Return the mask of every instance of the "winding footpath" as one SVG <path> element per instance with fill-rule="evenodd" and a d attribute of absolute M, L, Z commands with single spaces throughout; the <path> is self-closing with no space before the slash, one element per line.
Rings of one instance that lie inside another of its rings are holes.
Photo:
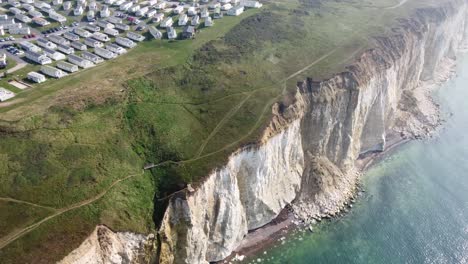
<path fill-rule="evenodd" d="M 393 6 L 385 8 L 386 9 L 395 9 L 405 4 L 408 0 L 403 0 L 401 1 L 397 4 Z"/>
<path fill-rule="evenodd" d="M 231 143 L 216 151 L 202 156 L 202 154 L 206 146 L 209 142 L 227 122 L 244 104 L 255 92 L 265 88 L 259 88 L 247 93 L 244 99 L 230 110 L 217 125 L 206 139 L 202 144 L 199 149 L 195 157 L 190 160 L 195 160 L 209 156 L 220 152 L 234 145 L 244 139 L 252 133 L 253 133 L 259 122 L 265 114 L 266 110 L 270 104 L 270 102 L 267 103 L 261 114 L 258 118 L 256 122 L 250 131 L 237 141 Z M 329 52 L 297 71 L 291 74 L 278 82 L 284 87 L 281 92 L 278 96 L 281 96 L 285 92 L 286 88 L 286 82 L 311 68 L 313 66 L 327 58 L 331 55 L 336 52 L 336 48 Z M 275 97 L 274 100 L 277 100 L 278 97 Z"/>
<path fill-rule="evenodd" d="M 0 201 L 8 202 L 12 202 L 16 203 L 25 204 L 31 206 L 36 207 L 53 211 L 56 211 L 57 209 L 52 207 L 46 206 L 41 205 L 26 201 L 16 199 L 8 197 L 0 197 Z"/>
<path fill-rule="evenodd" d="M 0 201 L 6 201 L 20 203 L 42 208 L 54 211 L 54 213 L 33 224 L 9 234 L 4 237 L 0 238 L 0 250 L 11 243 L 34 230 L 42 224 L 69 211 L 88 205 L 98 200 L 108 193 L 108 191 L 121 182 L 143 174 L 144 172 L 132 174 L 115 181 L 103 191 L 94 197 L 88 199 L 63 208 L 58 209 L 40 205 L 29 202 L 7 197 L 0 197 Z M 194 158 L 177 162 L 169 160 L 158 163 L 145 169 L 149 169 L 171 163 L 178 164 L 189 162 L 201 159 L 218 153 L 233 146 L 253 133 L 267 111 L 270 104 L 266 104 L 261 114 L 252 128 L 249 132 L 236 141 L 231 143 L 216 151 L 202 155 L 204 149 L 209 141 L 222 127 L 242 106 L 258 89 L 253 91 L 246 93 L 245 98 L 238 104 L 232 108 L 218 124 L 201 146 L 197 154 Z M 286 82 L 307 70 L 318 63 L 322 61 L 334 53 L 336 49 L 333 50 L 322 56 L 306 66 L 280 81 L 283 87 L 282 93 L 270 101 L 276 100 L 287 89 Z M 163 199 L 171 197 L 174 193 Z M 185 188 L 178 191 L 179 192 L 185 190 Z"/>
<path fill-rule="evenodd" d="M 54 218 L 67 212 L 90 204 L 100 199 L 110 190 L 116 185 L 121 182 L 136 176 L 142 175 L 143 172 L 135 174 L 129 175 L 125 177 L 115 181 L 103 191 L 97 195 L 91 198 L 71 205 L 60 209 L 54 209 L 55 211 L 54 213 L 35 223 L 26 227 L 9 234 L 4 237 L 0 238 L 0 250 L 17 239 L 25 235 L 34 230 L 42 224 Z M 44 207 L 42 206 L 27 202 L 9 198 L 0 198 L 2 200 L 6 200 L 15 202 L 28 204 L 33 206 Z"/>

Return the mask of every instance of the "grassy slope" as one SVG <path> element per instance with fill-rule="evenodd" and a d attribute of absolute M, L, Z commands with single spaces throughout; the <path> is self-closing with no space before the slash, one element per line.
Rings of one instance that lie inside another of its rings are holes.
<path fill-rule="evenodd" d="M 380 7 L 392 6 L 396 1 L 380 0 L 378 4 L 356 4 L 328 1 L 326 5 L 306 4 L 291 1 L 271 4 L 260 12 L 251 10 L 243 14 L 244 21 L 236 27 L 241 18 L 226 17 L 216 21 L 213 28 L 202 30 L 194 41 L 147 41 L 125 56 L 60 80 L 49 81 L 22 93 L 8 106 L 0 108 L 0 197 L 10 197 L 56 208 L 61 208 L 94 197 L 116 180 L 141 171 L 143 164 L 173 161 L 122 182 L 109 191 L 103 198 L 89 205 L 73 210 L 55 218 L 0 250 L 1 263 L 27 263 L 34 259 L 45 263 L 61 258 L 64 254 L 78 245 L 97 223 L 104 223 L 115 229 L 148 232 L 154 228 L 152 213 L 164 210 L 162 203 L 153 204 L 153 197 L 162 197 L 184 187 L 188 182 L 197 182 L 213 168 L 222 164 L 231 152 L 242 145 L 255 141 L 269 117 L 271 103 L 279 100 L 288 92 L 284 87 L 293 88 L 296 81 L 306 76 L 324 78 L 338 71 L 369 43 L 369 36 L 383 33 L 390 21 L 411 11 L 414 4 L 410 2 L 404 8 L 384 11 Z M 9 203 L 0 207 L 0 222 L 10 223 L 12 218 L 22 217 L 24 221 L 5 225 L 9 232 L 43 218 L 47 212 L 36 208 L 25 215 L 25 205 L 14 207 Z M 309 69 L 305 67 L 327 53 L 332 54 Z M 285 82 L 287 77 L 305 68 L 303 72 Z M 35 66 L 16 73 L 20 76 Z"/>

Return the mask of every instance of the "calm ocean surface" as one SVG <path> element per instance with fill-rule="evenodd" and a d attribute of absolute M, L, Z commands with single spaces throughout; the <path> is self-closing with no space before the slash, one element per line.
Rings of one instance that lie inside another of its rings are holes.
<path fill-rule="evenodd" d="M 284 244 L 280 244 L 254 257 L 253 262 L 261 257 L 263 263 L 392 263 L 468 263 L 468 53 L 460 57 L 457 77 L 450 81 L 439 90 L 436 95 L 445 112 L 453 114 L 440 132 L 435 138 L 423 141 L 415 141 L 400 147 L 379 163 L 371 168 L 363 177 L 364 186 L 366 191 L 347 216 L 315 226 L 315 233 L 306 232 L 288 236 Z"/>

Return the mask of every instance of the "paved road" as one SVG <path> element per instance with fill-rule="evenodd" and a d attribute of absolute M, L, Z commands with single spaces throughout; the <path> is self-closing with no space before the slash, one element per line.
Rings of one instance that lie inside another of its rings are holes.
<path fill-rule="evenodd" d="M 26 62 L 20 57 L 16 55 L 10 53 L 5 50 L 5 54 L 6 54 L 8 58 L 15 60 L 16 64 L 13 68 L 8 69 L 6 72 L 9 74 L 14 72 L 27 66 L 27 62 Z M 0 77 L 2 77 L 4 76 L 4 72 L 2 72 Z"/>

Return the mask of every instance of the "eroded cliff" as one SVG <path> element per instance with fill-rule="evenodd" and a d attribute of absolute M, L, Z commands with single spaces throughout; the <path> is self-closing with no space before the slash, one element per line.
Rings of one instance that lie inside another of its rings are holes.
<path fill-rule="evenodd" d="M 385 150 L 389 136 L 417 137 L 430 131 L 440 122 L 436 105 L 432 102 L 427 85 L 436 79 L 445 77 L 446 62 L 454 59 L 457 49 L 467 47 L 468 28 L 467 23 L 467 2 L 463 0 L 453 0 L 448 3 L 420 10 L 410 19 L 404 20 L 388 36 L 376 38 L 372 49 L 366 51 L 345 71 L 328 80 L 318 82 L 308 79 L 298 84 L 294 98 L 287 103 L 274 104 L 272 121 L 265 130 L 263 136 L 257 145 L 246 147 L 232 154 L 225 166 L 212 172 L 196 190 L 178 193 L 171 198 L 159 230 L 159 263 L 206 263 L 223 259 L 239 246 L 248 231 L 263 226 L 274 219 L 289 203 L 298 217 L 305 219 L 336 213 L 352 195 L 359 175 L 354 163 L 362 153 Z M 100 236 L 96 230 L 82 246 L 67 257 L 62 263 L 85 263 L 94 256 L 94 263 L 141 263 L 142 248 L 147 238 L 143 236 L 126 237 L 106 229 L 105 235 Z"/>
<path fill-rule="evenodd" d="M 318 82 L 309 79 L 299 84 L 294 102 L 288 105 L 274 106 L 275 115 L 260 144 L 240 150 L 231 156 L 227 165 L 213 172 L 198 190 L 173 197 L 165 214 L 160 231 L 161 246 L 160 263 L 204 263 L 221 260 L 230 254 L 239 244 L 248 231 L 264 225 L 274 219 L 287 204 L 292 203 L 295 213 L 303 219 L 334 213 L 340 210 L 352 194 L 358 177 L 354 163 L 361 153 L 385 150 L 387 136 L 394 134 L 412 137 L 426 133 L 439 123 L 438 113 L 425 86 L 429 80 L 433 80 L 445 61 L 453 59 L 459 47 L 465 45 L 467 8 L 467 1 L 454 1 L 432 8 L 420 9 L 412 19 L 403 21 L 389 36 L 376 38 L 374 48 L 361 55 L 358 60 L 343 72 L 326 81 Z"/>
<path fill-rule="evenodd" d="M 111 263 L 145 263 L 148 258 L 147 253 L 152 246 L 154 236 L 148 236 L 126 232 L 119 232 L 117 233 L 104 226 L 97 226 L 93 232 L 80 246 L 59 262 L 59 264 L 82 263 L 94 263 L 98 264 Z"/>

